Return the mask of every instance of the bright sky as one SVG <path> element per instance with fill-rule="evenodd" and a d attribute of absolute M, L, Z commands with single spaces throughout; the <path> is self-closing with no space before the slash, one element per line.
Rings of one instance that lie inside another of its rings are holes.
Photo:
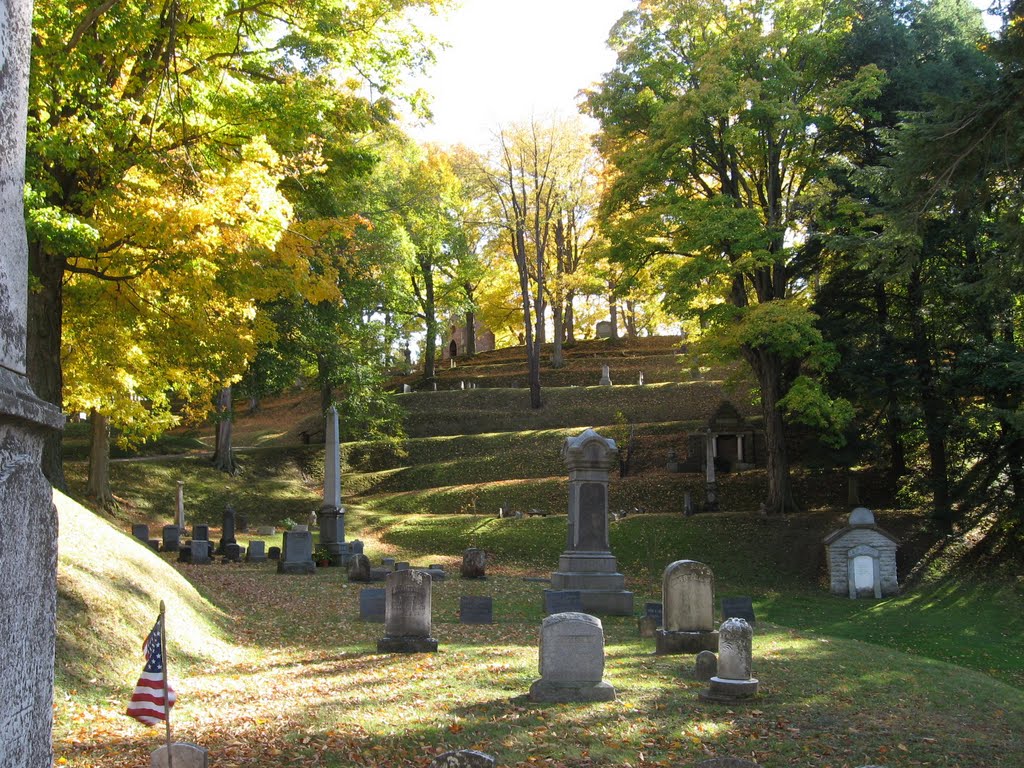
<path fill-rule="evenodd" d="M 622 14 L 636 4 L 631 0 L 462 0 L 461 7 L 451 12 L 447 20 L 431 20 L 428 29 L 451 46 L 437 53 L 438 60 L 429 77 L 418 84 L 433 95 L 434 125 L 408 128 L 415 139 L 448 145 L 460 142 L 476 148 L 488 144 L 499 125 L 556 115 L 567 117 L 576 114 L 576 94 L 601 78 L 614 64 L 615 56 L 605 45 L 609 30 Z"/>

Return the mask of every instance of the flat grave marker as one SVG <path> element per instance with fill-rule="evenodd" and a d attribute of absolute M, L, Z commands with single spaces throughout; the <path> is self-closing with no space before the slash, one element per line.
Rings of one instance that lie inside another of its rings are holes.
<path fill-rule="evenodd" d="M 364 621 L 379 623 L 384 623 L 385 619 L 386 605 L 386 590 L 383 588 L 365 588 L 360 590 L 359 597 L 360 619 Z"/>
<path fill-rule="evenodd" d="M 489 596 L 461 596 L 459 614 L 461 624 L 493 624 L 493 598 Z"/>

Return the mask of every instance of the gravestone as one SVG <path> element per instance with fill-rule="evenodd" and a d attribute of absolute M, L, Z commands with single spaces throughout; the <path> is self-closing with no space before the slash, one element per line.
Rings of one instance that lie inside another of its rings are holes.
<path fill-rule="evenodd" d="M 715 512 L 719 510 L 718 494 L 715 463 L 715 437 L 709 429 L 705 437 L 705 475 L 706 473 L 704 511 Z"/>
<path fill-rule="evenodd" d="M 723 621 L 729 618 L 741 618 L 752 625 L 756 623 L 754 611 L 751 598 L 744 596 L 728 597 L 722 598 L 721 603 L 722 612 L 721 616 Z"/>
<path fill-rule="evenodd" d="M 739 618 L 731 618 L 722 623 L 719 632 L 718 670 L 716 675 L 709 679 L 709 687 L 699 693 L 699 698 L 704 701 L 727 703 L 739 702 L 756 696 L 760 682 L 752 676 L 752 642 L 753 630 L 747 622 Z"/>
<path fill-rule="evenodd" d="M 610 338 L 613 333 L 613 325 L 610 320 L 601 320 L 596 323 L 595 332 L 597 338 Z"/>
<path fill-rule="evenodd" d="M 257 534 L 261 536 L 271 536 L 275 534 L 276 530 L 275 526 L 262 526 L 257 529 Z"/>
<path fill-rule="evenodd" d="M 170 744 L 170 756 L 168 756 L 168 749 L 167 745 L 162 746 L 151 753 L 151 768 L 168 768 L 172 763 L 174 768 L 209 768 L 208 750 L 195 744 L 180 742 Z"/>
<path fill-rule="evenodd" d="M 149 527 L 145 524 L 133 524 L 132 529 L 132 533 L 133 537 L 143 542 L 148 544 L 149 540 Z"/>
<path fill-rule="evenodd" d="M 236 543 L 235 522 L 235 511 L 229 503 L 226 507 L 222 517 L 222 525 L 221 538 L 218 543 L 216 554 L 222 555 L 226 553 L 226 545 Z"/>
<path fill-rule="evenodd" d="M 150 547 L 153 551 L 159 551 L 162 543 L 160 539 L 150 539 L 148 543 Z"/>
<path fill-rule="evenodd" d="M 612 382 L 610 378 L 610 369 L 608 365 L 602 365 L 602 374 L 599 382 L 599 386 L 612 386 Z"/>
<path fill-rule="evenodd" d="M 382 588 L 365 588 L 360 590 L 359 595 L 360 619 L 364 621 L 378 623 L 384 623 L 386 615 L 386 590 Z"/>
<path fill-rule="evenodd" d="M 637 619 L 638 633 L 641 638 L 653 638 L 658 627 L 659 626 L 657 620 L 653 617 L 645 615 L 640 617 Z"/>
<path fill-rule="evenodd" d="M 184 497 L 183 493 L 184 481 L 177 481 L 176 498 L 176 510 L 175 523 L 181 530 L 185 529 L 186 525 L 184 505 Z"/>
<path fill-rule="evenodd" d="M 431 576 L 434 582 L 446 580 L 446 574 L 443 568 L 438 565 L 431 565 L 427 568 L 422 570 L 426 573 Z"/>
<path fill-rule="evenodd" d="M 230 562 L 241 562 L 242 548 L 239 544 L 233 542 L 225 545 L 225 551 L 224 553 L 225 561 Z"/>
<path fill-rule="evenodd" d="M 403 384 L 403 392 L 404 394 L 408 394 L 412 392 L 412 388 L 411 385 L 407 384 Z"/>
<path fill-rule="evenodd" d="M 311 574 L 315 572 L 316 566 L 312 559 L 313 540 L 310 531 L 288 531 L 283 534 L 283 542 L 280 561 L 278 561 L 277 572 L 284 574 Z"/>
<path fill-rule="evenodd" d="M 268 559 L 265 549 L 265 542 L 261 540 L 252 540 L 249 543 L 246 553 L 246 562 L 264 562 Z"/>
<path fill-rule="evenodd" d="M 464 551 L 460 573 L 463 578 L 474 579 L 486 578 L 486 554 L 484 550 L 472 547 Z"/>
<path fill-rule="evenodd" d="M 362 554 L 352 555 L 349 561 L 348 570 L 348 580 L 351 582 L 367 582 L 371 581 L 371 570 L 369 558 Z"/>
<path fill-rule="evenodd" d="M 633 614 L 633 594 L 625 589 L 625 578 L 617 569 L 616 559 L 610 550 L 608 538 L 608 477 L 610 469 L 617 464 L 618 451 L 614 441 L 603 437 L 590 428 L 577 436 L 566 439 L 562 451 L 562 457 L 569 471 L 567 545 L 559 560 L 558 570 L 551 577 L 552 590 L 579 590 L 584 612 L 628 616 Z"/>
<path fill-rule="evenodd" d="M 684 516 L 691 516 L 695 514 L 696 510 L 692 500 L 692 496 L 690 491 L 685 491 L 684 493 L 683 512 Z"/>
<path fill-rule="evenodd" d="M 697 653 L 702 650 L 715 650 L 718 646 L 718 634 L 714 629 L 714 578 L 711 569 L 704 564 L 690 560 L 680 560 L 670 564 L 664 571 L 662 588 L 663 606 L 663 628 L 656 633 L 656 653 L 663 654 Z"/>
<path fill-rule="evenodd" d="M 267 555 L 270 560 L 279 560 L 281 555 L 281 551 L 280 547 L 274 546 L 270 546 L 267 551 Z"/>
<path fill-rule="evenodd" d="M 460 596 L 460 605 L 459 612 L 460 622 L 464 624 L 493 624 L 493 598 L 489 596 L 464 596 Z"/>
<path fill-rule="evenodd" d="M 645 382 L 644 379 L 644 374 L 641 370 L 638 375 L 638 384 L 639 386 L 643 386 Z"/>
<path fill-rule="evenodd" d="M 713 676 L 717 675 L 718 669 L 718 662 L 717 657 L 714 652 L 707 650 L 703 650 L 696 655 L 693 674 L 695 679 L 704 682 L 709 681 Z"/>
<path fill-rule="evenodd" d="M 662 625 L 664 609 L 663 608 L 663 603 L 654 601 L 647 601 L 644 605 L 644 615 L 654 619 L 659 627 Z"/>
<path fill-rule="evenodd" d="M 896 594 L 899 588 L 897 576 L 896 559 L 898 544 L 896 538 L 876 525 L 873 513 L 868 508 L 858 507 L 851 512 L 846 527 L 831 533 L 824 539 L 830 582 L 830 591 L 834 594 L 856 598 L 873 598 L 878 599 Z"/>
<path fill-rule="evenodd" d="M 336 409 L 333 405 L 325 415 L 325 447 L 323 496 L 322 505 L 317 514 L 319 522 L 321 545 L 328 551 L 332 565 L 347 565 L 353 552 L 345 540 L 345 509 L 341 503 L 341 450 L 338 414 Z"/>
<path fill-rule="evenodd" d="M 409 569 L 392 572 L 388 575 L 385 588 L 386 598 L 385 636 L 377 641 L 377 651 L 383 653 L 406 653 L 437 652 L 438 642 L 431 635 L 431 577 L 420 571 Z"/>
<path fill-rule="evenodd" d="M 181 529 L 176 525 L 165 525 L 162 530 L 162 549 L 166 552 L 179 552 L 180 544 Z"/>
<path fill-rule="evenodd" d="M 192 538 L 195 540 L 200 540 L 209 541 L 209 525 L 203 524 L 197 524 L 193 526 Z"/>
<path fill-rule="evenodd" d="M 546 617 L 542 622 L 539 652 L 539 669 L 541 678 L 533 683 L 528 696 L 532 701 L 558 702 L 581 702 L 610 701 L 615 699 L 615 689 L 603 680 L 604 662 L 604 643 L 603 626 L 598 618 L 579 612 L 565 612 Z"/>
<path fill-rule="evenodd" d="M 390 557 L 382 558 L 381 563 L 382 567 L 388 568 L 394 571 L 396 561 L 395 558 Z"/>
<path fill-rule="evenodd" d="M 544 610 L 547 615 L 569 612 L 574 612 L 583 613 L 583 608 L 582 597 L 579 590 L 544 590 Z"/>
<path fill-rule="evenodd" d="M 397 571 L 406 570 L 410 569 L 410 563 L 406 561 L 395 562 L 394 569 Z"/>
<path fill-rule="evenodd" d="M 444 753 L 434 758 L 430 764 L 429 768 L 495 768 L 496 764 L 495 758 L 482 752 L 471 750 L 456 750 Z"/>
<path fill-rule="evenodd" d="M 249 529 L 249 525 L 248 516 L 244 514 L 238 514 L 236 520 L 236 528 L 237 532 L 242 533 L 248 533 Z"/>
<path fill-rule="evenodd" d="M 671 473 L 678 473 L 680 470 L 680 466 L 677 454 L 674 448 L 670 448 L 668 454 L 666 464 L 666 470 Z"/>
<path fill-rule="evenodd" d="M 208 564 L 211 562 L 210 549 L 211 545 L 210 542 L 203 540 L 197 540 L 193 539 L 189 545 L 189 554 L 188 561 L 194 564 Z"/>

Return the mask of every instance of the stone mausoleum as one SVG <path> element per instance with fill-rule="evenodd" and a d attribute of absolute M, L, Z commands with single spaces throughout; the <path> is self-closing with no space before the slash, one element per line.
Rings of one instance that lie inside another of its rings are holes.
<path fill-rule="evenodd" d="M 896 558 L 898 543 L 893 536 L 876 525 L 874 514 L 864 507 L 857 507 L 850 513 L 847 526 L 831 533 L 824 540 L 830 580 L 830 591 L 834 594 L 847 596 L 852 599 L 863 598 L 880 598 L 898 593 Z"/>

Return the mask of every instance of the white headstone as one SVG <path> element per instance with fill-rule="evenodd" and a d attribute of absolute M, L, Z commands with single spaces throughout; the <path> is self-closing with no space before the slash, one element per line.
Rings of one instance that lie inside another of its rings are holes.
<path fill-rule="evenodd" d="M 530 699 L 537 701 L 606 701 L 615 699 L 614 688 L 602 680 L 604 668 L 604 642 L 603 627 L 599 619 L 584 613 L 568 612 L 550 615 L 542 622 L 539 655 L 540 678 L 531 686 Z"/>
<path fill-rule="evenodd" d="M 714 577 L 710 567 L 700 562 L 689 560 L 680 560 L 671 564 L 665 569 L 663 577 L 663 626 L 667 631 L 708 631 L 714 629 Z"/>
<path fill-rule="evenodd" d="M 208 768 L 209 764 L 208 757 L 208 751 L 204 748 L 194 744 L 181 742 L 171 744 L 171 756 L 174 768 Z M 168 768 L 169 764 L 168 757 L 168 747 L 164 745 L 155 750 L 151 756 L 151 768 Z"/>

